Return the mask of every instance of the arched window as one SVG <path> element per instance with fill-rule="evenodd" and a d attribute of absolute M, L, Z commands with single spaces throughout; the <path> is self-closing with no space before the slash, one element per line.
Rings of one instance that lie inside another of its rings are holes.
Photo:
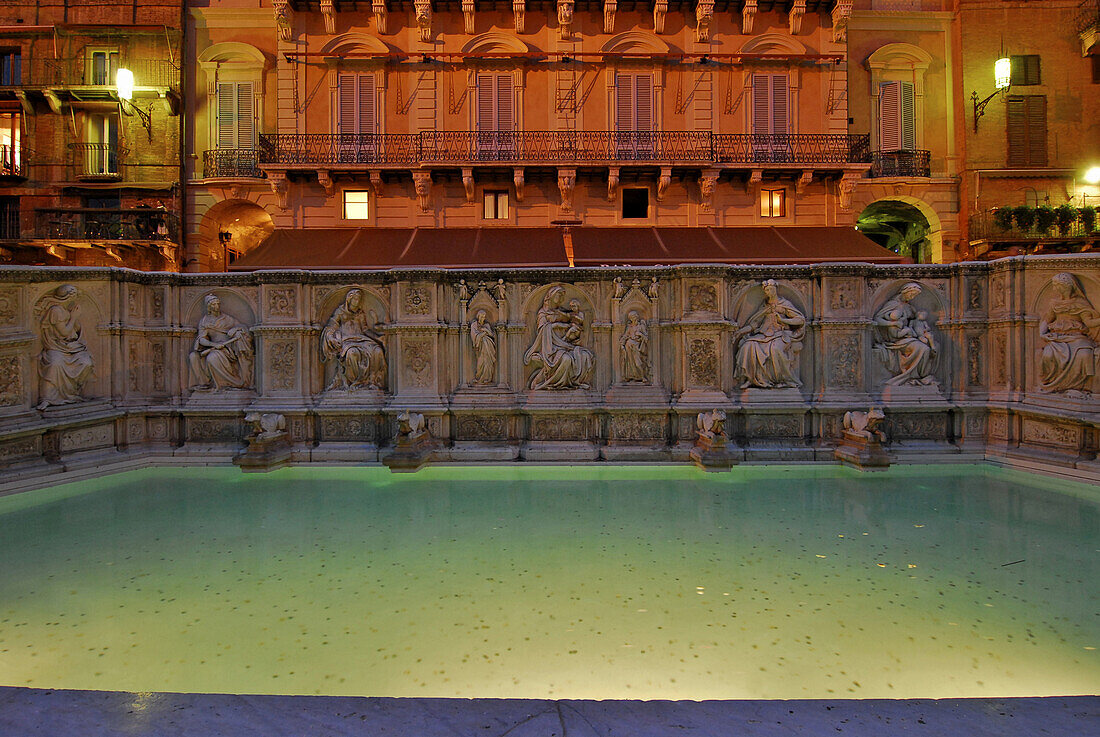
<path fill-rule="evenodd" d="M 924 148 L 924 108 L 925 76 L 932 62 L 931 56 L 923 50 L 910 44 L 894 43 L 881 47 L 871 54 L 867 62 L 871 75 L 872 149 L 880 151 L 912 150 Z"/>

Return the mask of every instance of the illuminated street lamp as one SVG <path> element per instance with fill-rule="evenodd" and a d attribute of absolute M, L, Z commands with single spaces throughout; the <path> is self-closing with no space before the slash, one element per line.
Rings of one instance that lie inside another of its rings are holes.
<path fill-rule="evenodd" d="M 1090 168 L 1086 171 L 1084 176 L 1085 182 L 1091 185 L 1095 185 L 1100 184 L 1100 166 L 1095 166 Z"/>
<path fill-rule="evenodd" d="M 971 98 L 974 106 L 974 133 L 978 132 L 978 121 L 984 114 L 986 106 L 998 93 L 1006 94 L 1011 85 L 1011 60 L 1007 57 L 1003 57 L 996 60 L 994 67 L 995 89 L 991 94 L 982 100 L 978 100 L 978 93 L 974 91 Z"/>
<path fill-rule="evenodd" d="M 134 74 L 131 70 L 124 68 L 119 68 L 116 73 L 115 88 L 122 112 L 127 115 L 137 114 L 152 141 L 151 122 L 151 114 L 132 103 L 135 84 Z"/>

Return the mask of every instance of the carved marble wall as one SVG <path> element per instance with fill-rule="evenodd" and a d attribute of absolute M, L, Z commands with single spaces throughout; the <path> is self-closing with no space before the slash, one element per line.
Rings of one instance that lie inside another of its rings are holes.
<path fill-rule="evenodd" d="M 242 446 L 247 412 L 283 413 L 297 460 L 373 461 L 392 438 L 396 416 L 405 409 L 424 414 L 433 436 L 455 460 L 618 459 L 682 460 L 688 457 L 697 413 L 722 408 L 731 442 L 747 459 L 808 460 L 828 458 L 845 411 L 881 405 L 891 452 L 903 455 L 964 451 L 995 455 L 1030 454 L 1070 468 L 1094 466 L 1100 427 L 1100 256 L 1065 256 L 944 265 L 889 266 L 827 264 L 801 267 L 685 267 L 483 271 L 269 272 L 254 274 L 154 274 L 124 271 L 0 268 L 0 465 L 26 469 L 118 448 L 226 458 Z"/>

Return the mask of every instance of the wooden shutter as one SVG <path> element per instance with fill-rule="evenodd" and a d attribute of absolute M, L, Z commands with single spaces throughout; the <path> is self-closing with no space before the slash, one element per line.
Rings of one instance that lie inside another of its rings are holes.
<path fill-rule="evenodd" d="M 1006 104 L 1008 156 L 1007 165 L 1011 167 L 1042 167 L 1047 165 L 1046 97 L 1042 95 L 1008 97 Z"/>
<path fill-rule="evenodd" d="M 616 130 L 626 132 L 633 131 L 635 126 L 634 115 L 634 81 L 632 75 L 624 74 L 616 74 L 615 92 L 616 98 L 616 115 L 615 124 Z"/>
<path fill-rule="evenodd" d="M 341 135 L 353 135 L 358 133 L 358 104 L 357 74 L 340 74 L 338 78 L 337 125 L 337 132 Z"/>
<path fill-rule="evenodd" d="M 236 130 L 238 116 L 237 111 L 237 104 L 236 85 L 232 83 L 218 83 L 217 88 L 217 110 L 216 114 L 217 130 L 216 148 L 236 148 L 237 141 Z"/>
<path fill-rule="evenodd" d="M 1011 85 L 1017 86 L 1041 85 L 1040 55 L 1017 55 L 1010 57 Z"/>
<path fill-rule="evenodd" d="M 653 111 L 654 99 L 652 74 L 639 74 L 634 76 L 634 130 L 640 132 L 651 132 L 654 128 Z"/>
<path fill-rule="evenodd" d="M 880 84 L 879 107 L 879 147 L 880 151 L 913 150 L 916 146 L 915 94 L 913 84 L 909 82 L 892 81 Z"/>
<path fill-rule="evenodd" d="M 752 130 L 755 135 L 788 134 L 790 117 L 789 104 L 788 76 L 784 73 L 776 74 L 754 74 L 752 78 Z"/>
<path fill-rule="evenodd" d="M 255 134 L 255 121 L 253 87 L 251 82 L 236 83 L 236 148 L 250 149 L 254 148 Z"/>
<path fill-rule="evenodd" d="M 616 130 L 624 132 L 652 132 L 654 128 L 654 95 L 652 74 L 618 73 L 616 77 L 616 119 L 615 124 Z"/>
<path fill-rule="evenodd" d="M 901 82 L 901 93 L 900 97 L 901 107 L 901 123 L 902 149 L 910 151 L 916 149 L 915 91 L 914 86 L 911 82 Z"/>

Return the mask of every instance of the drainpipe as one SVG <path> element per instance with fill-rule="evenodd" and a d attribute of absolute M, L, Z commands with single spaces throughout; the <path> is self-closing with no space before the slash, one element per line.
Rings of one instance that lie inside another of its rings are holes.
<path fill-rule="evenodd" d="M 188 245 L 187 201 L 187 161 L 186 157 L 188 124 L 187 106 L 189 97 L 187 93 L 188 86 L 188 65 L 185 61 L 188 53 L 187 14 L 187 2 L 180 0 L 180 57 L 179 61 L 180 73 L 180 101 L 178 135 L 179 160 L 178 164 L 180 201 L 179 212 L 180 229 L 179 234 L 180 272 L 185 271 L 189 251 Z"/>

